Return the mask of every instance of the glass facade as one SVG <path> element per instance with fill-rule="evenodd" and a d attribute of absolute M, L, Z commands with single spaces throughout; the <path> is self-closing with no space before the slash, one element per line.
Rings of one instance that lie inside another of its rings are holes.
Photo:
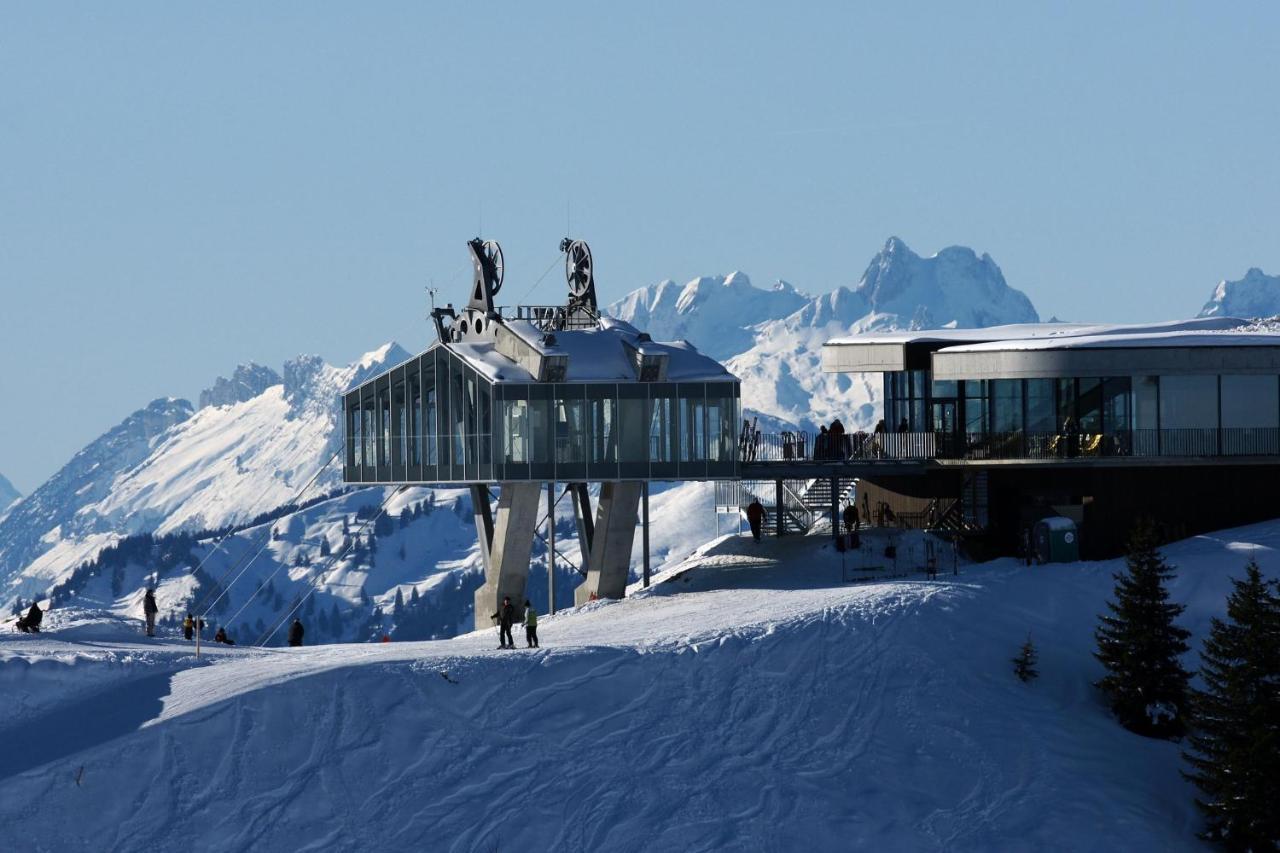
<path fill-rule="evenodd" d="M 962 454 L 977 458 L 1112 455 L 1228 455 L 1280 453 L 1280 375 L 1189 375 L 1094 377 L 1051 379 L 1006 379 L 933 382 L 918 408 L 915 389 L 925 387 L 915 371 L 902 371 L 885 375 L 885 410 L 890 431 L 905 420 L 912 432 L 929 432 L 948 439 L 939 448 L 963 448 Z"/>
<path fill-rule="evenodd" d="M 716 479 L 737 477 L 737 431 L 740 420 L 740 394 L 737 382 L 657 383 L 493 383 L 444 347 L 439 346 L 344 395 L 343 424 L 345 435 L 344 479 L 349 482 L 467 483 L 524 480 Z"/>

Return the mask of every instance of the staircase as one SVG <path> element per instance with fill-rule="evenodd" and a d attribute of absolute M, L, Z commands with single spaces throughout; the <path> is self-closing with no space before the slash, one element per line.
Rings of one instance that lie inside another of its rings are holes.
<path fill-rule="evenodd" d="M 800 498 L 805 508 L 810 512 L 814 520 L 830 513 L 832 502 L 832 482 L 830 478 L 818 478 L 807 481 L 800 494 Z M 850 478 L 839 478 L 837 482 L 837 507 L 841 510 L 851 499 L 856 480 Z"/>

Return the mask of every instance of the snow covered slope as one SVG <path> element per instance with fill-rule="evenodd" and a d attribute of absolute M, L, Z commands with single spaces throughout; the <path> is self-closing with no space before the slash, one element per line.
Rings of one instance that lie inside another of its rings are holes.
<path fill-rule="evenodd" d="M 392 342 L 343 368 L 331 367 L 315 356 L 302 356 L 285 364 L 283 380 L 250 398 L 225 405 L 211 404 L 195 413 L 187 400 L 158 400 L 133 415 L 88 446 L 0 522 L 0 583 L 23 595 L 42 591 L 100 548 L 126 534 L 220 527 L 248 520 L 289 501 L 341 443 L 336 430 L 338 395 L 351 383 L 409 357 L 407 352 Z M 331 466 L 312 494 L 319 494 L 339 483 L 340 471 Z"/>
<path fill-rule="evenodd" d="M 21 827 L 35 850 L 136 848 L 139 837 L 155 849 L 719 850 L 723 849 L 1200 850 L 1191 788 L 1179 775 L 1178 745 L 1134 736 L 1114 723 L 1090 683 L 1101 674 L 1090 653 L 1096 616 L 1110 593 L 1115 562 L 1023 568 L 1009 560 L 969 567 L 931 582 L 917 576 L 859 584 L 842 583 L 839 559 L 821 536 L 752 543 L 744 537 L 713 542 L 649 590 L 541 620 L 541 651 L 495 652 L 490 631 L 446 641 L 275 650 L 217 649 L 197 663 L 184 643 L 130 643 L 108 632 L 71 638 L 0 633 L 0 691 L 13 698 L 0 722 L 0 825 Z M 1171 594 L 1189 607 L 1182 621 L 1200 640 L 1248 556 L 1255 556 L 1272 578 L 1279 568 L 1280 522 L 1180 542 L 1166 551 L 1179 570 Z M 1008 662 L 1029 632 L 1041 652 L 1039 681 L 1022 685 Z"/>
<path fill-rule="evenodd" d="M 1232 281 L 1222 280 L 1216 287 L 1210 299 L 1200 311 L 1199 317 L 1215 317 L 1219 316 L 1252 318 L 1273 317 L 1280 314 L 1280 276 L 1269 276 L 1257 268 L 1250 268 L 1242 279 Z"/>

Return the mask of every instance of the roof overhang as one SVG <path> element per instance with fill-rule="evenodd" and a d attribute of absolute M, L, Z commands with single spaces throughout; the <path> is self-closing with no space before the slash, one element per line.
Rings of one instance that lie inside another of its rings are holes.
<path fill-rule="evenodd" d="M 1280 374 L 1280 346 L 1251 345 L 1247 346 L 1118 347 L 1020 350 L 985 349 L 973 351 L 958 349 L 936 351 L 932 357 L 932 375 L 934 380 L 964 380 L 1158 375 L 1233 374 Z"/>
<path fill-rule="evenodd" d="M 836 342 L 824 343 L 821 353 L 821 365 L 824 373 L 879 373 L 928 369 L 930 365 L 930 354 L 944 343 L 933 341 L 914 342 L 862 341 Z"/>

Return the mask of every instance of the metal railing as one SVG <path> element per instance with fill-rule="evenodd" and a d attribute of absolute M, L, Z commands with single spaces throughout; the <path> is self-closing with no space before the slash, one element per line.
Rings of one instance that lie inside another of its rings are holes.
<path fill-rule="evenodd" d="M 1238 428 L 1191 428 L 1124 430 L 1106 432 L 1034 433 L 1021 431 L 986 433 L 884 432 L 876 433 L 856 432 L 831 438 L 829 434 L 815 437 L 803 432 L 763 434 L 739 448 L 741 461 L 747 464 L 759 462 L 772 463 L 889 462 L 937 459 L 948 460 L 1041 460 L 1119 457 L 1183 457 L 1280 456 L 1280 427 L 1242 427 Z"/>

